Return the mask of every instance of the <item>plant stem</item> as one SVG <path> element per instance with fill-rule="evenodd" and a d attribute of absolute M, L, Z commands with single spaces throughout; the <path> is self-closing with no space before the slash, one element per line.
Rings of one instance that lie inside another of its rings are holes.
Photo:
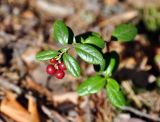
<path fill-rule="evenodd" d="M 68 44 L 67 46 L 63 48 L 63 50 L 58 56 L 56 59 L 57 60 L 59 60 L 64 53 L 73 48 L 74 48 L 74 44 Z"/>
<path fill-rule="evenodd" d="M 63 54 L 69 50 L 70 48 L 71 47 L 66 47 L 66 50 L 62 50 L 64 51 L 60 53 L 56 59 L 57 60 L 59 60 Z"/>
<path fill-rule="evenodd" d="M 73 39 L 73 42 L 75 45 L 76 41 L 75 36 Z"/>
<path fill-rule="evenodd" d="M 110 52 L 110 48 L 109 45 L 110 47 L 110 42 L 106 42 L 106 52 Z"/>

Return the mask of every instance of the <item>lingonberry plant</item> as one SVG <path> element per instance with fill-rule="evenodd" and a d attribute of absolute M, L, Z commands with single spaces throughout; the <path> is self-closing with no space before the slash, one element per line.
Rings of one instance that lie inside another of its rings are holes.
<path fill-rule="evenodd" d="M 47 67 L 46 72 L 50 75 L 54 75 L 56 78 L 61 79 L 63 78 L 65 74 L 65 70 L 69 71 L 73 76 L 78 77 L 80 76 L 80 68 L 79 64 L 75 58 L 69 54 L 69 50 L 74 49 L 74 50 L 79 57 L 86 62 L 90 64 L 93 64 L 94 68 L 97 73 L 95 76 L 92 76 L 87 79 L 83 82 L 81 83 L 77 90 L 77 93 L 81 96 L 96 93 L 103 89 L 104 88 L 106 89 L 106 93 L 110 102 L 116 107 L 121 107 L 125 105 L 126 103 L 125 98 L 122 91 L 121 92 L 120 86 L 117 81 L 113 78 L 112 77 L 113 72 L 117 69 L 119 61 L 118 60 L 118 54 L 114 51 L 103 53 L 102 49 L 105 48 L 106 43 L 105 42 L 98 33 L 94 32 L 90 32 L 74 36 L 72 30 L 68 27 L 67 27 L 63 21 L 59 20 L 57 20 L 53 25 L 53 35 L 54 39 L 60 43 L 63 47 L 61 49 L 57 50 L 48 50 L 40 52 L 36 55 L 36 59 L 42 61 L 48 60 L 50 64 Z M 135 36 L 137 33 L 137 29 L 131 24 L 124 24 L 120 25 L 113 31 L 112 36 L 118 40 L 120 42 L 127 42 L 133 40 Z"/>

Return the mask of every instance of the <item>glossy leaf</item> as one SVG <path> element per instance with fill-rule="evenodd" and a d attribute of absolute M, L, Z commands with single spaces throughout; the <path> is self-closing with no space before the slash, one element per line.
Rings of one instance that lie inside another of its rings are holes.
<path fill-rule="evenodd" d="M 85 43 L 95 45 L 100 48 L 104 48 L 105 44 L 104 40 L 99 37 L 95 36 L 90 36 L 85 40 L 82 42 Z"/>
<path fill-rule="evenodd" d="M 122 91 L 121 92 L 120 87 L 118 83 L 114 79 L 108 78 L 107 81 L 106 91 L 109 101 L 116 107 L 120 107 L 125 106 L 126 102 Z"/>
<path fill-rule="evenodd" d="M 98 65 L 94 65 L 94 67 L 95 71 L 100 72 L 102 71 L 102 74 L 108 77 L 112 76 L 112 75 L 117 68 L 118 68 L 119 60 L 119 55 L 114 51 L 110 51 L 112 52 L 108 52 L 103 55 L 103 62 L 102 63 Z"/>
<path fill-rule="evenodd" d="M 63 60 L 65 65 L 67 69 L 73 76 L 78 77 L 80 74 L 80 67 L 77 61 L 70 55 L 66 53 L 64 53 L 63 56 Z"/>
<path fill-rule="evenodd" d="M 105 70 L 106 66 L 106 62 L 104 58 L 102 62 L 102 63 L 98 65 L 94 65 L 94 68 L 96 72 L 100 72 Z"/>
<path fill-rule="evenodd" d="M 118 56 L 117 52 L 113 51 L 110 52 L 105 54 L 106 66 L 106 70 L 105 68 L 104 74 L 108 77 L 112 76 L 113 72 L 118 68 L 119 60 L 119 54 Z"/>
<path fill-rule="evenodd" d="M 115 29 L 112 34 L 112 35 L 118 39 L 118 41 L 122 42 L 126 42 L 130 41 L 134 39 L 137 33 L 137 30 L 135 26 L 131 24 L 122 24 L 117 27 Z"/>
<path fill-rule="evenodd" d="M 97 37 L 101 38 L 100 34 L 96 32 L 92 32 L 92 35 Z"/>
<path fill-rule="evenodd" d="M 63 52 L 68 52 L 66 51 L 70 48 L 63 47 L 65 48 L 62 48 L 58 51 Z"/>
<path fill-rule="evenodd" d="M 36 57 L 37 60 L 48 60 L 56 57 L 59 53 L 58 51 L 50 50 L 45 50 L 47 51 L 42 51 L 37 54 Z"/>
<path fill-rule="evenodd" d="M 75 47 L 77 53 L 80 58 L 89 63 L 94 64 L 101 64 L 103 61 L 103 57 L 101 53 L 94 47 L 90 45 L 86 44 L 76 44 Z"/>
<path fill-rule="evenodd" d="M 78 94 L 78 95 L 82 96 L 90 94 L 96 93 L 102 89 L 104 87 L 105 83 L 105 79 L 103 77 L 96 75 L 98 76 L 94 76 L 89 78 L 80 84 L 80 85 L 77 90 Z"/>
<path fill-rule="evenodd" d="M 103 60 L 103 61 L 100 65 L 100 71 L 104 71 L 106 66 L 106 63 L 104 59 Z"/>
<path fill-rule="evenodd" d="M 53 30 L 53 35 L 56 41 L 57 41 L 62 44 L 68 44 L 69 34 L 68 28 L 67 27 L 63 21 L 59 20 L 55 21 L 55 22 L 53 26 L 54 32 Z"/>

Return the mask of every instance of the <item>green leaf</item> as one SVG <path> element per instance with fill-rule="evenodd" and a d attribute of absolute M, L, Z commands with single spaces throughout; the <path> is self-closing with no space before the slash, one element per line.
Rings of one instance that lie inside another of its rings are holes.
<path fill-rule="evenodd" d="M 39 60 L 48 60 L 56 57 L 59 53 L 58 51 L 50 50 L 45 50 L 47 51 L 42 51 L 37 54 L 36 55 L 36 59 Z"/>
<path fill-rule="evenodd" d="M 100 71 L 104 71 L 106 66 L 106 63 L 104 59 L 103 60 L 103 61 L 100 65 Z"/>
<path fill-rule="evenodd" d="M 97 37 L 101 38 L 100 34 L 96 32 L 92 32 L 92 35 Z"/>
<path fill-rule="evenodd" d="M 113 76 L 112 75 L 116 70 L 118 68 L 119 62 L 119 56 L 117 52 L 113 51 L 105 53 L 104 57 L 106 64 L 105 71 L 102 73 L 107 77 Z"/>
<path fill-rule="evenodd" d="M 98 76 L 94 76 L 89 78 L 80 84 L 80 85 L 77 90 L 78 94 L 78 95 L 82 96 L 95 93 L 99 92 L 104 86 L 105 84 L 105 79 L 103 77 L 96 75 Z"/>
<path fill-rule="evenodd" d="M 117 27 L 115 29 L 112 34 L 112 35 L 118 39 L 118 41 L 122 42 L 126 42 L 130 41 L 134 39 L 137 33 L 137 30 L 135 26 L 131 24 L 122 24 Z"/>
<path fill-rule="evenodd" d="M 64 53 L 63 56 L 63 60 L 65 65 L 67 69 L 73 76 L 78 77 L 79 77 L 80 73 L 80 67 L 77 61 L 70 55 L 66 53 Z"/>
<path fill-rule="evenodd" d="M 96 72 L 100 72 L 105 70 L 106 66 L 106 62 L 104 58 L 102 62 L 102 63 L 98 65 L 94 65 L 94 68 Z"/>
<path fill-rule="evenodd" d="M 120 90 L 120 87 L 116 80 L 115 80 L 111 78 L 107 78 L 107 82 L 110 87 L 113 88 L 118 91 Z"/>
<path fill-rule="evenodd" d="M 160 76 L 156 78 L 156 84 L 159 89 L 160 87 Z"/>
<path fill-rule="evenodd" d="M 122 91 L 121 92 L 120 87 L 118 83 L 114 79 L 108 78 L 107 81 L 106 91 L 109 101 L 116 107 L 120 107 L 125 106 L 126 103 L 125 98 Z"/>
<path fill-rule="evenodd" d="M 69 48 L 67 47 L 63 47 L 65 48 L 61 48 L 59 51 L 63 53 L 68 51 Z"/>
<path fill-rule="evenodd" d="M 81 39 L 80 39 L 83 44 L 85 40 L 84 40 L 82 36 Z"/>
<path fill-rule="evenodd" d="M 95 48 L 93 46 L 86 44 L 76 44 L 75 47 L 77 53 L 80 58 L 89 63 L 94 64 L 101 64 L 103 61 L 103 57 L 101 53 Z"/>
<path fill-rule="evenodd" d="M 106 69 L 105 72 L 106 76 L 111 76 L 113 71 L 115 68 L 117 62 L 116 58 L 112 57 L 110 57 L 109 64 Z"/>
<path fill-rule="evenodd" d="M 69 34 L 68 28 L 67 27 L 63 21 L 59 20 L 55 21 L 55 23 L 53 25 L 53 30 L 54 28 L 53 35 L 56 41 L 57 40 L 59 43 L 64 44 L 68 44 Z"/>
<path fill-rule="evenodd" d="M 82 42 L 83 43 L 91 44 L 95 45 L 100 48 L 104 48 L 105 44 L 104 40 L 99 37 L 95 36 L 89 36 L 87 39 Z"/>

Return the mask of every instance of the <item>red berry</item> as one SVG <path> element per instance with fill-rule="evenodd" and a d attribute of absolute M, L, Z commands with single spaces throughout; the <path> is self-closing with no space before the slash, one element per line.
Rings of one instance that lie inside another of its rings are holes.
<path fill-rule="evenodd" d="M 62 79 L 63 78 L 65 74 L 64 71 L 60 70 L 57 70 L 55 73 L 55 77 L 58 79 Z"/>
<path fill-rule="evenodd" d="M 66 70 L 66 67 L 64 63 L 62 61 L 60 64 L 59 62 L 58 68 L 62 70 Z"/>
<path fill-rule="evenodd" d="M 50 59 L 50 63 L 56 64 L 58 61 L 54 58 L 52 59 Z"/>
<path fill-rule="evenodd" d="M 56 70 L 54 66 L 50 64 L 50 65 L 47 66 L 46 71 L 49 75 L 53 75 L 56 71 Z"/>

